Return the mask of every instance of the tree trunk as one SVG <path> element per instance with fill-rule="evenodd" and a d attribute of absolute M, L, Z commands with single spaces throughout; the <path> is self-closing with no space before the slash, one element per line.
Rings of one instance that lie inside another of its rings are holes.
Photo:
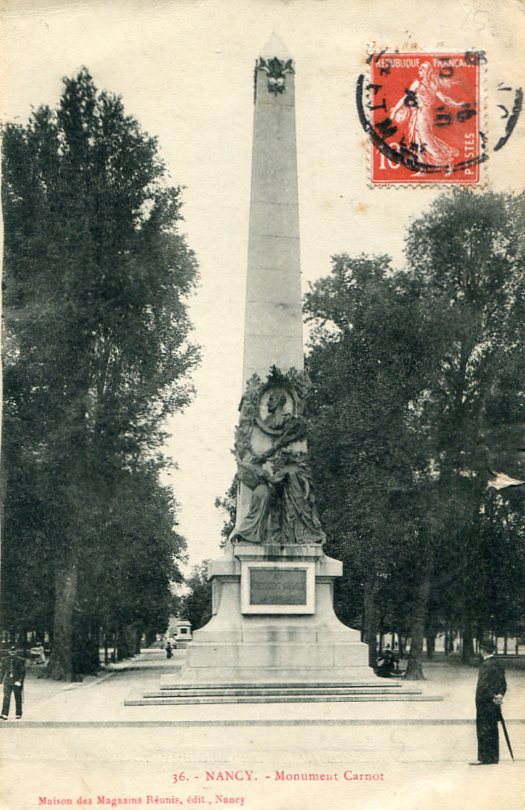
<path fill-rule="evenodd" d="M 433 660 L 435 649 L 436 634 L 430 634 L 426 636 L 426 651 L 428 660 Z"/>
<path fill-rule="evenodd" d="M 373 667 L 376 663 L 377 629 L 377 621 L 375 600 L 376 590 L 376 585 L 375 578 L 372 576 L 365 581 L 364 590 L 364 641 L 368 644 L 369 652 L 369 666 Z"/>
<path fill-rule="evenodd" d="M 77 616 L 73 624 L 72 657 L 73 675 L 96 674 L 100 667 L 99 644 L 99 638 L 98 629 L 93 633 L 93 621 L 85 616 Z"/>
<path fill-rule="evenodd" d="M 134 653 L 136 646 L 136 629 L 135 625 L 128 624 L 118 628 L 119 630 L 117 640 L 117 661 L 131 657 Z"/>
<path fill-rule="evenodd" d="M 474 656 L 473 639 L 472 629 L 471 628 L 470 623 L 466 623 L 463 632 L 463 636 L 461 654 L 461 659 L 462 663 L 467 664 L 469 663 L 471 658 Z"/>
<path fill-rule="evenodd" d="M 137 647 L 137 639 L 138 633 L 136 624 L 128 624 L 124 626 L 124 635 L 126 639 L 126 643 L 128 652 L 126 657 L 131 657 L 135 655 Z"/>
<path fill-rule="evenodd" d="M 70 554 L 64 565 L 58 568 L 55 575 L 55 605 L 53 639 L 52 649 L 46 672 L 47 676 L 56 680 L 73 681 L 72 649 L 73 627 L 73 614 L 77 589 L 77 563 L 74 555 Z"/>
<path fill-rule="evenodd" d="M 134 654 L 136 655 L 140 654 L 141 650 L 142 638 L 144 631 L 144 627 L 141 622 L 136 628 L 136 638 Z"/>
<path fill-rule="evenodd" d="M 7 455 L 1 443 L 2 438 L 3 418 L 3 396 L 0 396 L 0 494 L 0 585 L 1 589 L 0 600 L 0 627 L 5 631 L 4 600 L 4 572 L 2 568 L 3 560 L 4 510 L 7 487 Z M 2 389 L 3 372 L 2 371 L 2 357 L 0 354 L 0 389 Z"/>
<path fill-rule="evenodd" d="M 422 664 L 422 659 L 423 645 L 428 598 L 430 593 L 430 577 L 427 572 L 423 577 L 418 589 L 412 618 L 411 629 L 411 639 L 410 650 L 405 678 L 409 680 L 419 680 L 424 679 Z"/>
<path fill-rule="evenodd" d="M 147 628 L 146 633 L 145 646 L 147 647 L 151 647 L 151 645 L 155 642 L 156 638 L 156 631 L 152 628 Z"/>

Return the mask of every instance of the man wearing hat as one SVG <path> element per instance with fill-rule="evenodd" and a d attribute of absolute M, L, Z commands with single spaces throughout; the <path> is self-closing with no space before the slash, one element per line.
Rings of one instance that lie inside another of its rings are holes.
<path fill-rule="evenodd" d="M 499 748 L 498 721 L 500 717 L 500 708 L 506 689 L 505 673 L 502 664 L 494 657 L 495 647 L 493 642 L 489 640 L 479 644 L 483 661 L 479 670 L 476 692 L 476 725 L 478 745 L 478 761 L 469 764 L 476 765 L 497 764 L 499 760 Z"/>
<path fill-rule="evenodd" d="M 3 699 L 2 712 L 0 719 L 4 720 L 8 719 L 11 697 L 11 693 L 14 693 L 15 703 L 16 719 L 21 719 L 22 715 L 22 693 L 25 674 L 25 662 L 23 657 L 18 653 L 15 645 L 11 645 L 7 654 L 2 661 L 2 669 Z"/>

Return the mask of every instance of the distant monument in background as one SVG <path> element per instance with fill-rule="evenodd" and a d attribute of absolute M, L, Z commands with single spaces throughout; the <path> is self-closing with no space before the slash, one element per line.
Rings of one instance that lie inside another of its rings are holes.
<path fill-rule="evenodd" d="M 279 39 L 273 36 L 255 65 L 255 100 L 243 376 L 243 393 L 235 442 L 239 487 L 236 524 L 222 559 L 210 563 L 208 573 L 213 585 L 213 615 L 208 625 L 194 633 L 181 674 L 183 682 L 216 684 L 238 683 L 325 684 L 374 679 L 368 664 L 368 647 L 360 641 L 359 631 L 349 629 L 338 620 L 333 609 L 333 581 L 342 574 L 342 563 L 326 556 L 322 548 L 325 538 L 315 506 L 314 490 L 308 460 L 303 411 L 307 382 L 304 372 L 295 115 L 294 63 Z"/>

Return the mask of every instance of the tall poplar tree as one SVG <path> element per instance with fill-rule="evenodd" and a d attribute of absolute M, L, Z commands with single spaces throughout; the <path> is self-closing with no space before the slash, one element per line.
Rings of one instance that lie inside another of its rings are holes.
<path fill-rule="evenodd" d="M 504 472 L 519 479 L 525 478 L 523 413 L 525 404 L 525 267 L 523 245 L 523 197 L 463 191 L 442 194 L 407 230 L 407 268 L 394 274 L 386 257 L 335 257 L 331 275 L 317 282 L 306 297 L 306 313 L 315 325 L 309 367 L 313 384 L 310 413 L 310 445 L 322 519 L 330 541 L 329 550 L 347 563 L 345 581 L 339 589 L 337 609 L 348 623 L 361 620 L 367 642 L 374 644 L 381 615 L 390 613 L 412 638 L 407 677 L 420 678 L 424 635 L 431 637 L 440 621 L 452 621 L 463 634 L 465 659 L 470 656 L 473 635 L 500 628 L 504 619 L 515 628 L 520 602 L 518 585 L 523 581 L 522 524 L 514 512 L 521 493 L 511 498 L 501 494 L 495 507 L 488 484 L 494 473 Z M 497 554 L 505 535 L 505 553 L 513 559 L 504 566 Z M 516 576 L 502 575 L 510 566 Z"/>
<path fill-rule="evenodd" d="M 421 320 L 434 325 L 434 352 L 428 388 L 416 399 L 421 432 L 431 437 L 430 462 L 436 483 L 432 510 L 439 519 L 437 533 L 432 532 L 427 556 L 429 561 L 426 577 L 432 577 L 434 563 L 446 559 L 460 579 L 454 596 L 460 607 L 464 660 L 471 655 L 479 598 L 477 559 L 480 539 L 484 531 L 488 482 L 491 477 L 491 467 L 508 467 L 509 459 L 501 459 L 503 445 L 513 444 L 514 427 L 523 421 L 524 379 L 518 368 L 525 352 L 525 329 L 523 321 L 523 302 L 525 298 L 525 268 L 522 230 L 524 197 L 490 193 L 478 194 L 468 190 L 458 190 L 440 196 L 426 212 L 409 227 L 406 244 L 409 274 L 419 291 Z M 417 645 L 422 646 L 424 614 L 422 609 L 418 622 Z M 499 425 L 499 436 L 494 435 L 494 421 Z"/>
<path fill-rule="evenodd" d="M 192 392 L 187 375 L 197 361 L 197 349 L 187 341 L 190 327 L 185 303 L 196 282 L 197 263 L 179 230 L 182 189 L 169 185 L 165 166 L 159 157 L 157 141 L 143 132 L 135 119 L 125 113 L 121 98 L 98 90 L 85 68 L 77 76 L 64 80 L 64 90 L 56 109 L 36 108 L 26 125 L 8 124 L 4 131 L 3 184 L 5 243 L 6 416 L 7 441 L 4 456 L 7 477 L 5 574 L 7 599 L 17 567 L 32 554 L 39 536 L 43 578 L 53 576 L 54 594 L 52 654 L 48 669 L 53 678 L 71 678 L 74 620 L 78 610 L 79 579 L 89 578 L 91 561 L 114 543 L 115 553 L 125 548 L 115 528 L 112 504 L 119 500 L 119 489 L 142 477 L 153 462 L 155 485 L 162 466 L 163 420 L 188 403 Z M 175 523 L 174 503 L 152 494 L 150 486 L 144 488 L 144 513 L 158 513 L 160 499 L 167 522 Z M 23 523 L 24 551 L 21 560 L 16 545 L 18 504 L 22 479 L 30 508 Z M 181 538 L 171 533 L 172 554 L 183 553 Z M 155 558 L 155 536 L 148 536 L 145 552 Z"/>
<path fill-rule="evenodd" d="M 424 488 L 416 473 L 424 465 L 425 445 L 416 430 L 408 405 L 424 386 L 430 341 L 417 317 L 418 300 L 408 278 L 393 274 L 388 256 L 373 257 L 334 257 L 331 275 L 315 284 L 306 297 L 306 315 L 314 323 L 313 348 L 307 362 L 313 385 L 308 409 L 310 450 L 322 521 L 329 538 L 328 552 L 345 562 L 345 579 L 336 589 L 336 612 L 350 625 L 360 624 L 370 648 L 370 663 L 374 661 L 382 592 L 396 579 L 396 572 L 410 570 L 414 540 L 422 532 L 415 504 L 424 498 Z"/>

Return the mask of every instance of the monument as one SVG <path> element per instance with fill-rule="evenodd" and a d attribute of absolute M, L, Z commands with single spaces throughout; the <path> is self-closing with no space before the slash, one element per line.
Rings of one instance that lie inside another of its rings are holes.
<path fill-rule="evenodd" d="M 305 376 L 302 325 L 297 163 L 296 154 L 294 64 L 281 42 L 273 36 L 255 65 L 255 96 L 242 398 L 235 442 L 239 486 L 236 525 L 220 559 L 210 562 L 208 574 L 213 586 L 213 616 L 207 625 L 194 633 L 180 677 L 182 682 L 208 684 L 262 683 L 277 684 L 334 684 L 375 680 L 368 663 L 368 650 L 357 631 L 344 626 L 333 611 L 333 580 L 342 574 L 342 564 L 324 554 L 325 536 L 316 510 L 314 488 L 309 467 L 303 408 L 308 381 Z"/>
<path fill-rule="evenodd" d="M 161 677 L 160 689 L 126 701 L 125 706 L 231 703 L 347 702 L 440 700 L 377 677 L 368 665 L 368 646 L 360 641 L 360 633 L 341 624 L 333 610 L 333 581 L 342 574 L 342 564 L 324 554 L 325 536 L 316 510 L 314 485 L 309 467 L 305 422 L 303 411 L 308 382 L 304 372 L 300 271 L 298 197 L 295 130 L 294 65 L 282 44 L 273 36 L 255 65 L 255 102 L 242 399 L 235 441 L 238 487 L 236 524 L 220 558 L 209 563 L 208 573 L 213 589 L 212 620 L 194 632 L 180 667 L 175 660 L 172 673 Z"/>

